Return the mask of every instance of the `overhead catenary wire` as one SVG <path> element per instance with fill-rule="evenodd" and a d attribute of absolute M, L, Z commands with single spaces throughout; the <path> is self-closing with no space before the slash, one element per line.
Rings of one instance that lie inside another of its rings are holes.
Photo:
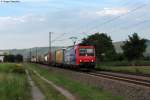
<path fill-rule="evenodd" d="M 128 0 L 127 2 L 121 5 L 122 6 L 124 7 L 131 4 L 132 3 L 131 0 Z M 89 35 L 87 34 L 91 32 L 85 32 L 87 29 L 87 27 L 85 31 L 84 29 L 84 31 L 85 34 L 83 35 L 87 36 Z M 92 24 L 93 22 L 97 22 L 97 19 L 93 21 L 88 23 L 88 25 Z M 136 5 L 140 3 L 138 2 L 137 1 L 141 1 L 142 0 L 138 0 L 136 1 L 135 6 Z M 79 30 L 83 28 L 82 26 L 81 28 L 77 29 Z M 75 32 L 73 33 L 77 33 L 79 32 Z M 122 2 L 121 0 L 120 3 Z M 107 19 L 106 21 L 108 21 Z M 105 19 L 105 18 L 104 17 L 104 19 Z M 103 23 L 102 22 L 102 24 L 103 24 Z M 90 27 L 90 29 L 91 29 L 91 28 Z M 83 32 L 82 31 L 82 33 L 83 33 Z"/>
<path fill-rule="evenodd" d="M 127 13 L 113 18 L 107 21 L 105 21 L 105 22 L 98 25 L 94 27 L 93 28 L 93 29 L 91 27 L 89 31 L 97 28 L 98 26 L 102 26 L 101 27 L 109 23 L 119 19 L 120 18 L 133 13 L 134 12 L 143 8 L 148 5 L 150 4 L 148 2 L 147 4 L 143 4 L 139 6 L 138 6 L 135 8 L 131 10 L 129 10 L 131 11 Z M 135 25 L 139 25 L 142 24 L 147 22 L 145 21 L 143 21 L 143 22 L 135 24 Z M 89 33 L 90 33 L 91 32 L 89 32 Z"/>
<path fill-rule="evenodd" d="M 125 16 L 130 14 L 146 6 L 148 4 L 143 4 L 139 6 L 138 6 L 135 8 L 131 10 L 129 10 L 131 11 L 125 14 L 123 14 L 121 15 L 108 20 L 100 24 L 89 29 L 89 30 L 90 31 L 97 28 L 97 27 L 102 26 L 103 26 L 118 19 Z M 65 35 L 69 33 L 64 33 L 62 34 L 53 40 L 51 41 L 54 42 L 61 38 Z M 84 35 L 89 36 L 87 34 Z M 126 3 L 127 4 L 130 2 Z M 88 34 L 89 33 L 91 32 L 88 32 Z M 87 31 L 88 31 L 88 30 L 87 29 Z"/>
<path fill-rule="evenodd" d="M 52 42 L 56 42 L 56 41 L 64 36 L 65 35 L 70 33 L 62 33 L 61 35 L 57 37 L 53 40 L 52 41 Z M 125 6 L 131 3 L 130 0 L 128 1 L 124 4 L 122 5 Z M 85 34 L 83 35 L 87 36 L 89 35 L 85 32 Z M 75 33 L 82 34 L 77 32 L 72 32 L 73 33 Z M 120 4 L 122 2 L 121 0 Z M 90 21 L 89 25 L 91 23 Z M 79 28 L 78 30 L 80 30 Z M 93 21 L 92 22 L 93 24 Z M 82 27 L 81 26 L 81 28 L 82 28 Z"/>
<path fill-rule="evenodd" d="M 62 37 L 66 34 L 68 33 L 63 33 L 51 41 L 52 43 L 56 41 Z"/>
<path fill-rule="evenodd" d="M 120 18 L 128 15 L 138 10 L 143 8 L 144 7 L 148 5 L 149 4 L 143 4 L 139 6 L 138 6 L 135 8 L 129 11 L 128 13 L 124 14 L 121 15 L 113 18 L 98 25 L 94 27 L 90 28 L 90 30 L 92 30 L 98 28 L 100 25 L 102 27 L 103 26 L 114 21 L 119 19 Z"/>
<path fill-rule="evenodd" d="M 131 5 L 131 0 L 128 0 L 126 3 L 121 5 L 123 7 L 121 8 L 128 6 L 130 3 Z M 88 23 L 88 25 L 93 23 L 98 21 L 97 20 L 97 19 L 93 21 Z M 135 2 L 137 3 L 135 5 L 139 4 L 139 2 Z M 81 28 L 77 29 L 79 30 L 83 28 L 82 26 Z M 85 33 L 87 33 L 85 31 L 87 30 L 84 30 Z M 84 35 L 86 35 L 89 36 L 86 34 Z M 108 21 L 107 19 L 106 21 Z M 137 0 L 137 1 L 138 1 L 139 0 Z M 141 1 L 142 0 L 140 0 L 140 1 Z M 121 2 L 120 1 L 120 3 L 121 3 Z M 104 17 L 104 19 L 105 19 L 105 18 Z M 90 29 L 91 29 L 91 28 L 90 27 Z"/>
<path fill-rule="evenodd" d="M 127 26 L 118 28 L 117 30 L 115 29 L 109 32 L 113 33 L 111 32 L 115 32 L 119 29 L 121 29 L 125 30 L 126 28 L 126 30 L 131 28 L 135 28 L 146 23 L 149 23 L 150 21 L 150 19 L 146 19 L 146 20 L 141 21 L 137 23 Z"/>

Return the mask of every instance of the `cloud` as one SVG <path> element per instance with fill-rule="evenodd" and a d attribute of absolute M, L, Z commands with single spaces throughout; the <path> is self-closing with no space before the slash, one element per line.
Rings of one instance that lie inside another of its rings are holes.
<path fill-rule="evenodd" d="M 40 17 L 37 17 L 37 15 L 29 14 L 25 14 L 27 15 L 17 16 L 8 16 L 0 17 L 0 22 L 14 22 L 18 23 L 22 22 L 35 21 L 44 21 L 44 18 L 38 15 Z"/>
<path fill-rule="evenodd" d="M 27 15 L 17 16 L 1 16 L 0 19 L 0 31 L 3 30 L 13 29 L 19 27 L 20 27 L 27 24 L 29 25 L 29 23 L 38 23 L 46 21 L 45 20 L 44 16 L 35 15 L 31 14 L 25 14 Z"/>
<path fill-rule="evenodd" d="M 15 17 L 7 16 L 5 17 L 0 17 L 0 22 L 4 24 L 2 25 L 9 23 L 14 23 L 25 22 L 25 19 L 22 17 Z"/>
<path fill-rule="evenodd" d="M 103 10 L 99 11 L 98 11 L 95 13 L 99 16 L 115 16 L 128 13 L 129 11 L 130 13 L 130 10 L 126 8 L 104 8 Z"/>

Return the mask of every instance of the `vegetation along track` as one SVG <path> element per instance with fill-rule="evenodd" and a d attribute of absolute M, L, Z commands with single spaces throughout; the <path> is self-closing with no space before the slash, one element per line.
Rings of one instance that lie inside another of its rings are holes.
<path fill-rule="evenodd" d="M 130 75 L 126 74 L 122 74 L 107 72 L 94 71 L 92 72 L 88 72 L 89 75 L 97 76 L 98 77 L 102 77 L 110 79 L 119 80 L 117 81 L 122 81 L 135 84 L 138 85 L 145 86 L 150 88 L 150 78 L 142 76 Z"/>
<path fill-rule="evenodd" d="M 150 88 L 150 78 L 145 76 L 134 75 L 126 74 L 117 73 L 104 71 L 98 71 L 94 70 L 86 72 L 84 71 L 78 70 L 74 70 L 70 69 L 73 71 L 75 71 L 91 75 L 98 77 L 103 77 L 104 78 L 116 80 L 125 82 L 132 83 L 136 85 L 144 86 Z M 66 70 L 71 70 L 69 69 L 68 69 L 60 68 Z M 48 66 L 44 66 L 47 67 L 48 69 Z M 41 65 L 43 65 L 42 63 Z"/>

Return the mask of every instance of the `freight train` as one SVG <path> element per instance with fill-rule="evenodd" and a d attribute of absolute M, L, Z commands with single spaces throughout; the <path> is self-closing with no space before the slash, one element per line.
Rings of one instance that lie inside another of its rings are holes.
<path fill-rule="evenodd" d="M 73 68 L 77 68 L 75 69 L 82 68 L 91 69 L 95 67 L 96 58 L 95 55 L 95 47 L 93 46 L 88 46 L 74 45 L 76 46 L 71 46 L 66 48 L 62 48 L 54 50 L 51 50 L 51 52 L 44 56 L 44 60 L 40 60 L 37 62 L 43 62 L 48 64 L 49 63 L 54 66 L 62 67 Z"/>

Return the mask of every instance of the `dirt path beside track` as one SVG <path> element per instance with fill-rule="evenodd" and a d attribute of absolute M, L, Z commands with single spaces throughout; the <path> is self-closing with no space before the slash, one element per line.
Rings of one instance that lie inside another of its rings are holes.
<path fill-rule="evenodd" d="M 37 71 L 33 70 L 34 73 L 40 78 L 47 83 L 52 86 L 63 95 L 69 100 L 76 100 L 75 96 L 67 90 L 61 87 L 56 85 L 51 81 L 48 80 L 39 74 Z"/>
<path fill-rule="evenodd" d="M 31 87 L 31 91 L 32 97 L 33 100 L 45 100 L 45 97 L 38 87 L 34 84 L 34 82 L 31 78 L 27 70 L 26 69 L 27 78 L 28 76 L 28 81 Z"/>

